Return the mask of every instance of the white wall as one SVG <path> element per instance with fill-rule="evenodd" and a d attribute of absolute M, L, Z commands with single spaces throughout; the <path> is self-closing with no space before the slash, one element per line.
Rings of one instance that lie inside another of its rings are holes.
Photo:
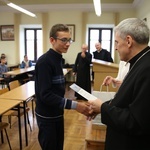
<path fill-rule="evenodd" d="M 137 16 L 141 19 L 142 19 L 146 18 L 147 22 L 147 24 L 149 27 L 150 29 L 150 11 L 149 7 L 150 5 L 150 1 L 148 0 L 143 0 L 143 1 L 138 9 L 137 14 Z M 150 40 L 149 42 L 149 47 L 150 45 Z"/>
<path fill-rule="evenodd" d="M 36 14 L 38 18 L 33 18 L 23 14 L 19 15 L 8 13 L 0 13 L 0 21 L 1 19 L 0 25 L 9 24 L 14 24 L 19 30 L 15 32 L 15 41 L 0 41 L 0 54 L 3 53 L 7 54 L 8 59 L 8 63 L 12 64 L 16 63 L 20 63 L 20 60 L 23 54 L 19 52 L 23 50 L 22 45 L 24 44 L 22 38 L 23 35 L 20 33 L 25 25 L 40 25 L 43 29 L 43 53 L 47 51 L 51 46 L 49 42 L 49 31 L 52 26 L 53 25 L 57 23 L 74 24 L 75 24 L 75 41 L 70 47 L 67 53 L 63 55 L 67 63 L 73 64 L 75 60 L 77 53 L 81 51 L 81 47 L 82 43 L 86 43 L 86 39 L 87 25 L 92 24 L 98 24 L 96 25 L 107 24 L 114 25 L 118 23 L 122 20 L 129 17 L 136 17 L 136 13 L 133 11 L 123 11 L 118 13 L 114 12 L 102 12 L 102 15 L 99 17 L 96 16 L 94 12 L 90 12 L 70 11 L 52 11 L 54 12 L 40 13 Z M 119 62 L 117 55 L 114 52 L 115 62 Z"/>
<path fill-rule="evenodd" d="M 0 54 L 3 53 L 5 53 L 7 57 L 8 62 L 9 64 L 9 60 L 10 60 L 15 63 L 16 61 L 16 52 L 17 54 L 16 46 L 14 41 L 1 41 L 0 39 Z M 10 13 L 0 13 L 0 25 L 14 25 L 14 14 Z"/>
<path fill-rule="evenodd" d="M 57 12 L 50 12 L 49 15 L 49 29 L 50 31 L 50 29 L 54 24 L 58 23 L 71 24 L 75 24 L 75 42 L 72 43 L 67 53 L 65 54 L 63 54 L 63 58 L 65 59 L 65 63 L 70 63 L 70 64 L 74 63 L 76 56 L 79 51 L 81 51 L 81 47 L 80 49 L 82 42 L 82 13 L 80 12 L 75 11 L 67 12 L 69 11 L 64 11 L 60 12 L 56 11 Z M 47 48 L 51 47 L 50 46 L 49 41 L 47 44 Z M 49 31 L 47 32 L 49 33 Z"/>

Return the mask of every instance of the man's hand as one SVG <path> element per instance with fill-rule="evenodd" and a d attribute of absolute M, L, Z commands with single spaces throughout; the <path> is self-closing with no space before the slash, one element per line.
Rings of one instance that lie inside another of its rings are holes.
<path fill-rule="evenodd" d="M 95 113 L 96 114 L 101 113 L 101 106 L 103 102 L 99 99 L 95 99 L 97 100 L 90 100 L 88 101 L 90 105 L 91 111 L 90 109 L 89 114 L 91 114 Z"/>
<path fill-rule="evenodd" d="M 95 117 L 100 113 L 96 113 L 91 109 L 90 113 L 89 111 L 89 116 L 87 116 L 87 120 L 90 121 L 94 119 L 95 119 Z"/>
<path fill-rule="evenodd" d="M 101 85 L 108 86 L 110 85 L 110 82 L 111 84 L 114 78 L 110 76 L 106 76 L 104 80 L 103 79 L 103 84 Z"/>
<path fill-rule="evenodd" d="M 114 80 L 116 79 L 112 80 L 112 82 L 115 86 L 116 84 L 116 87 L 121 87 L 119 86 L 123 83 L 122 82 L 121 80 Z"/>
<path fill-rule="evenodd" d="M 103 80 L 103 84 L 101 85 L 108 86 L 112 83 L 115 87 L 121 87 L 119 86 L 123 83 L 121 82 L 123 81 L 117 80 L 114 78 L 110 76 L 105 76 L 107 77 Z"/>
<path fill-rule="evenodd" d="M 86 54 L 85 56 L 85 52 L 82 52 L 81 55 L 81 57 L 85 58 Z"/>
<path fill-rule="evenodd" d="M 91 111 L 90 104 L 82 102 L 78 102 L 77 104 L 76 111 L 78 111 L 80 113 L 84 114 L 85 116 L 89 116 L 90 115 L 89 112 Z"/>

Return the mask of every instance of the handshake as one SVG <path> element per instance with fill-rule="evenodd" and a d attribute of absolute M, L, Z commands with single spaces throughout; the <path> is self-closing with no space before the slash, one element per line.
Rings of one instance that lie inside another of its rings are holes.
<path fill-rule="evenodd" d="M 78 102 L 77 104 L 76 111 L 78 111 L 80 113 L 85 114 L 83 115 L 87 116 L 87 120 L 89 120 L 89 121 L 93 119 L 97 116 L 97 114 L 101 113 L 101 106 L 103 102 L 99 99 L 95 99 L 97 100 L 89 100 L 89 101 L 85 103 L 86 102 Z"/>

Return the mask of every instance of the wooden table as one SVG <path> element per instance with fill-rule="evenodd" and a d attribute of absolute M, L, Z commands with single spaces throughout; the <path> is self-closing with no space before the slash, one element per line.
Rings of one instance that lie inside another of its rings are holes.
<path fill-rule="evenodd" d="M 114 63 L 109 62 L 95 59 L 92 60 L 93 65 L 94 79 L 94 85 L 93 90 L 98 91 L 99 91 L 101 84 L 102 86 L 103 80 L 104 80 L 107 75 L 108 77 L 108 75 L 113 77 L 115 78 L 117 76 L 118 72 L 119 65 Z M 115 92 L 119 89 L 118 88 L 114 88 L 111 86 L 109 86 L 109 91 L 111 91 Z M 103 90 L 106 91 L 106 86 L 105 87 L 104 85 Z"/>
<path fill-rule="evenodd" d="M 17 70 L 9 71 L 2 74 L 6 75 L 10 75 L 13 76 L 20 75 L 21 74 L 30 72 L 35 70 L 35 66 L 31 66 L 33 67 L 23 68 L 18 68 Z"/>
<path fill-rule="evenodd" d="M 20 112 L 20 108 L 19 110 L 20 104 L 22 102 L 18 101 L 5 99 L 0 99 L 0 121 L 1 123 L 1 118 L 3 114 L 15 107 L 17 107 L 18 113 L 18 119 L 19 133 L 20 148 L 21 150 L 22 148 L 22 140 L 21 127 Z"/>
<path fill-rule="evenodd" d="M 18 100 L 25 101 L 29 98 L 35 95 L 34 81 L 30 81 L 16 88 L 1 95 L 0 94 L 0 98 Z"/>
<path fill-rule="evenodd" d="M 92 123 L 90 120 L 87 124 L 85 143 L 85 150 L 104 150 L 105 143 L 106 129 L 107 128 L 94 128 L 92 127 Z"/>
<path fill-rule="evenodd" d="M 11 101 L 13 100 L 4 99 L 0 98 L 0 115 L 2 115 L 7 112 L 7 111 L 11 109 L 22 102 L 19 101 Z"/>
<path fill-rule="evenodd" d="M 35 94 L 34 81 L 30 81 L 16 88 L 1 95 L 0 94 L 0 98 L 12 100 L 16 100 L 22 102 L 23 102 L 24 116 L 25 131 L 26 145 L 27 147 L 28 143 L 27 127 L 26 116 L 26 104 L 30 99 L 31 101 L 31 96 L 32 98 Z"/>

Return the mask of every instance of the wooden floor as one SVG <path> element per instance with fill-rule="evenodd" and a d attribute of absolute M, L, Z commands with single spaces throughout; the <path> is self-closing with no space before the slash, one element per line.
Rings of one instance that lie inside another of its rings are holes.
<path fill-rule="evenodd" d="M 64 116 L 65 120 L 65 133 L 64 150 L 85 150 L 85 138 L 87 126 L 89 123 L 90 122 L 86 120 L 86 117 L 81 114 L 80 114 L 74 110 L 65 110 Z M 37 137 L 38 131 L 37 123 L 35 118 L 33 118 L 31 110 L 30 111 L 30 120 L 33 131 L 31 132 L 28 125 L 28 136 L 29 142 L 28 146 L 25 146 L 24 132 L 23 117 L 22 118 L 22 130 L 23 146 L 23 150 L 41 150 L 40 146 L 39 145 Z M 18 123 L 16 118 L 13 118 L 12 122 L 12 127 L 10 130 L 9 128 L 7 129 L 12 147 L 13 150 L 19 150 L 19 146 L 18 127 Z M 66 88 L 66 92 L 65 96 L 66 98 L 75 99 L 74 94 L 74 92 L 70 89 Z M 5 139 L 5 143 L 3 144 L 1 144 L 1 139 L 0 142 L 0 150 L 9 150 L 8 144 L 6 138 Z M 7 121 L 7 117 L 4 116 L 2 120 Z M 97 150 L 99 149 L 95 149 L 93 150 Z M 5 138 L 5 133 L 4 136 Z"/>

